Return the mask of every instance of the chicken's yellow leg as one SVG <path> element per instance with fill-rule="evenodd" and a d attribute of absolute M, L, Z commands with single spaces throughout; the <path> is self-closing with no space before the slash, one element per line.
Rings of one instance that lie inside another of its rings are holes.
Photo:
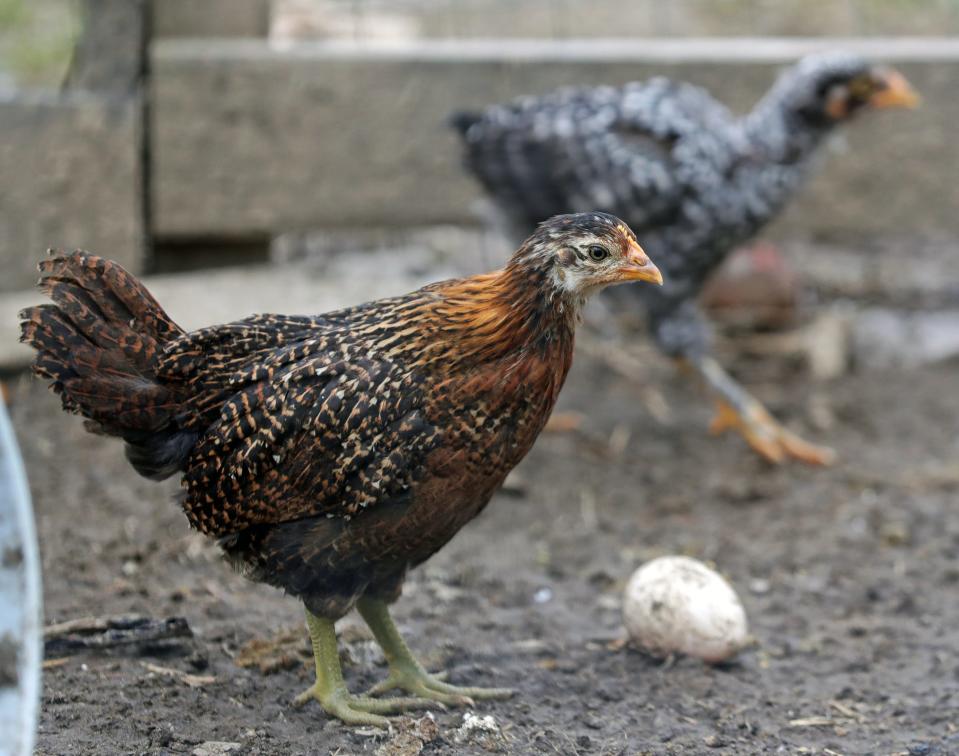
<path fill-rule="evenodd" d="M 513 690 L 507 689 L 452 686 L 427 672 L 415 658 L 399 632 L 389 613 L 388 605 L 382 600 L 365 597 L 358 601 L 357 608 L 383 650 L 390 669 L 387 679 L 373 687 L 369 692 L 372 696 L 394 689 L 400 689 L 419 697 L 453 705 L 471 705 L 474 699 L 503 699 L 513 695 Z"/>
<path fill-rule="evenodd" d="M 294 705 L 300 706 L 311 700 L 317 700 L 327 713 L 351 725 L 367 725 L 389 728 L 389 719 L 380 715 L 395 713 L 414 708 L 425 708 L 430 703 L 419 698 L 398 698 L 376 699 L 368 697 L 351 695 L 347 689 L 342 673 L 333 621 L 315 616 L 307 609 L 306 616 L 314 654 L 316 673 L 316 683 L 294 699 Z"/>

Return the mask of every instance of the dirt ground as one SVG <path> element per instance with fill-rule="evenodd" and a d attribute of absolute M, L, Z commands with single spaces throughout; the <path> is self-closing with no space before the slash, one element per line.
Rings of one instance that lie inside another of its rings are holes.
<path fill-rule="evenodd" d="M 413 648 L 455 683 L 515 687 L 514 700 L 478 705 L 474 714 L 493 716 L 499 733 L 466 732 L 463 710 L 432 711 L 437 725 L 409 720 L 392 734 L 351 730 L 327 718 L 317 705 L 294 710 L 290 699 L 312 681 L 300 608 L 294 600 L 231 573 L 212 546 L 193 533 L 171 499 L 177 486 L 140 480 L 127 466 L 118 443 L 88 435 L 37 382 L 13 384 L 11 408 L 32 484 L 42 546 L 47 623 L 94 615 L 184 616 L 195 638 L 137 652 L 80 654 L 46 670 L 38 753 L 378 753 L 655 754 L 690 753 L 959 754 L 959 433 L 959 379 L 954 365 L 908 373 L 869 373 L 814 386 L 807 378 L 753 381 L 752 387 L 778 415 L 816 440 L 827 440 L 841 453 L 840 463 L 828 470 L 768 466 L 754 458 L 737 438 L 710 439 L 703 431 L 710 411 L 704 398 L 657 357 L 638 386 L 581 351 L 560 405 L 587 414 L 579 431 L 545 434 L 518 471 L 520 479 L 434 559 L 412 575 L 395 613 Z M 627 576 L 645 559 L 678 552 L 714 562 L 741 592 L 757 643 L 728 666 L 711 667 L 686 658 L 661 662 L 615 642 L 621 635 L 620 594 Z M 343 621 L 345 671 L 351 688 L 358 692 L 386 674 L 383 660 L 354 619 Z M 292 629 L 294 640 L 272 674 L 238 666 L 236 658 L 252 639 L 282 646 L 281 634 Z"/>

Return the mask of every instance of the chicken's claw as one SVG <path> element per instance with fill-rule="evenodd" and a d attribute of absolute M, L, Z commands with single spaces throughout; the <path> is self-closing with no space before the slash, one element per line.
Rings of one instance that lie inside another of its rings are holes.
<path fill-rule="evenodd" d="M 725 400 L 717 399 L 717 411 L 710 425 L 710 432 L 716 435 L 731 429 L 740 433 L 754 450 L 770 463 L 780 464 L 790 457 L 812 465 L 825 466 L 831 465 L 835 460 L 835 452 L 830 448 L 816 445 L 806 441 L 777 422 L 768 411 L 757 402 L 751 402 L 744 411 L 739 411 Z"/>
<path fill-rule="evenodd" d="M 478 699 L 504 699 L 513 696 L 514 690 L 500 688 L 459 687 L 446 683 L 437 675 L 430 674 L 414 657 L 396 627 L 389 613 L 388 606 L 384 601 L 365 596 L 357 602 L 357 609 L 368 624 L 388 661 L 390 669 L 387 679 L 377 684 L 367 693 L 372 697 L 391 690 L 400 689 L 421 699 L 427 699 L 451 706 L 473 706 Z"/>
<path fill-rule="evenodd" d="M 431 702 L 418 698 L 392 698 L 382 699 L 352 695 L 342 687 L 328 692 L 320 684 L 315 684 L 294 699 L 293 703 L 294 707 L 301 707 L 315 699 L 327 713 L 348 725 L 363 726 L 371 726 L 388 729 L 390 722 L 385 715 L 397 714 L 414 709 L 430 708 Z"/>
<path fill-rule="evenodd" d="M 451 685 L 442 681 L 438 677 L 427 672 L 418 665 L 405 667 L 396 666 L 392 669 L 387 679 L 375 685 L 368 691 L 368 695 L 375 696 L 398 688 L 420 699 L 428 699 L 449 706 L 475 706 L 475 700 L 489 699 L 494 700 L 510 698 L 515 693 L 510 689 L 496 688 L 462 687 Z"/>

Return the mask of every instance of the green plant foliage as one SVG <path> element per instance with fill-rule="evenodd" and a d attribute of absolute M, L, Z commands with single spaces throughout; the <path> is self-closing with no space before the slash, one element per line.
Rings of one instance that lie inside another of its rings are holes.
<path fill-rule="evenodd" d="M 74 44 L 79 31 L 79 8 L 76 0 L 0 0 L 0 76 L 11 80 L 16 86 L 57 88 L 69 65 Z"/>

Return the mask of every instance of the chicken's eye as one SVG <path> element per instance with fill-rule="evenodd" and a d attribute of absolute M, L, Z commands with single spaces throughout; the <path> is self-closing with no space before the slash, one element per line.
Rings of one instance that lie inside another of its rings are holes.
<path fill-rule="evenodd" d="M 602 261 L 609 257 L 609 252 L 604 246 L 594 245 L 589 247 L 587 251 L 590 259 L 596 262 Z"/>
<path fill-rule="evenodd" d="M 874 84 L 869 80 L 865 78 L 858 78 L 851 81 L 848 88 L 851 96 L 856 99 L 865 101 L 871 96 L 875 88 Z"/>

